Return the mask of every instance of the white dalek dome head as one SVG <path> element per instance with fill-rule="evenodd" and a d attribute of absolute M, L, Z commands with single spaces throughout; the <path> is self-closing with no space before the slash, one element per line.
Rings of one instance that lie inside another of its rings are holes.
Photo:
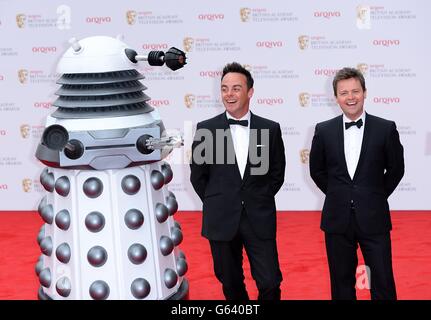
<path fill-rule="evenodd" d="M 55 94 L 59 96 L 52 106 L 59 108 L 47 118 L 46 127 L 36 153 L 36 157 L 45 164 L 52 167 L 91 169 L 101 170 L 119 168 L 149 163 L 163 159 L 172 151 L 172 147 L 182 144 L 181 137 L 165 137 L 165 129 L 157 111 L 148 104 L 150 97 L 143 92 L 147 89 L 140 81 L 145 77 L 136 70 L 139 61 L 144 61 L 153 66 L 160 66 L 164 64 L 174 71 L 186 65 L 186 58 L 184 52 L 172 47 L 165 53 L 161 51 L 152 51 L 147 55 L 140 55 L 119 39 L 103 36 L 96 36 L 78 40 L 73 38 L 69 41 L 71 45 L 59 61 L 57 71 L 63 76 L 56 82 L 62 86 Z"/>
<path fill-rule="evenodd" d="M 125 50 L 129 48 L 125 43 L 116 38 L 104 36 L 95 36 L 83 39 L 79 41 L 75 38 L 70 39 L 69 42 L 71 46 L 64 54 L 58 64 L 57 69 L 57 73 L 63 74 L 82 73 L 96 73 L 120 71 L 134 69 L 137 63 L 130 60 L 125 53 Z"/>

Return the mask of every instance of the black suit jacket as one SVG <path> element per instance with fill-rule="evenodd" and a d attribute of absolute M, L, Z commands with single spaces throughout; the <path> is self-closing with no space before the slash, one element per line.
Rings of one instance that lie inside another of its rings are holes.
<path fill-rule="evenodd" d="M 343 120 L 342 115 L 316 125 L 309 160 L 311 178 L 326 196 L 322 212 L 321 229 L 329 233 L 342 233 L 348 228 L 352 200 L 354 205 L 358 224 L 362 231 L 369 234 L 374 234 L 388 232 L 392 227 L 387 199 L 395 189 L 404 174 L 404 168 L 403 147 L 400 142 L 399 135 L 394 122 L 366 114 L 364 132 L 359 161 L 353 179 L 351 179 L 348 173 L 344 150 Z"/>
<path fill-rule="evenodd" d="M 202 235 L 210 240 L 227 241 L 231 240 L 236 233 L 239 225 L 241 213 L 244 207 L 253 229 L 261 239 L 274 239 L 276 234 L 276 210 L 274 197 L 284 182 L 285 162 L 284 146 L 279 124 L 270 120 L 251 114 L 250 123 L 250 138 L 252 129 L 258 130 L 257 141 L 250 139 L 249 154 L 253 147 L 259 157 L 263 154 L 262 148 L 269 148 L 269 169 L 267 173 L 262 175 L 250 175 L 250 169 L 261 165 L 250 163 L 250 155 L 245 170 L 243 180 L 235 158 L 234 163 L 226 164 L 227 152 L 235 152 L 232 144 L 224 143 L 222 149 L 216 150 L 216 129 L 228 130 L 228 135 L 232 140 L 226 115 L 223 113 L 215 117 L 197 124 L 197 130 L 206 129 L 212 133 L 212 139 L 195 139 L 192 146 L 191 174 L 190 179 L 193 186 L 203 203 L 203 212 Z M 195 149 L 202 143 L 209 147 L 214 146 L 213 162 L 200 164 L 195 161 Z M 269 129 L 269 143 L 262 146 L 261 135 L 261 129 Z M 217 154 L 224 149 L 224 164 L 215 163 Z"/>

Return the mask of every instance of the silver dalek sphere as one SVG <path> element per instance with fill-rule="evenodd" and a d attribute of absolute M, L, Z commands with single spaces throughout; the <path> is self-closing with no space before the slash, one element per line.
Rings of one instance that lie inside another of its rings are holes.
<path fill-rule="evenodd" d="M 38 211 L 44 223 L 36 237 L 42 253 L 36 264 L 35 270 L 40 282 L 38 297 L 42 299 L 98 300 L 113 299 L 184 299 L 188 297 L 188 283 L 184 276 L 188 268 L 184 254 L 178 247 L 183 237 L 180 226 L 173 217 L 179 206 L 174 194 L 167 189 L 174 175 L 171 166 L 164 160 L 174 148 L 182 146 L 182 138 L 178 136 L 166 136 L 163 122 L 157 111 L 148 104 L 150 97 L 143 92 L 147 89 L 140 81 L 145 77 L 137 71 L 138 64 L 144 62 L 154 66 L 166 65 L 174 71 L 186 64 L 185 53 L 173 47 L 166 52 L 153 51 L 146 55 L 140 55 L 121 41 L 112 37 L 97 36 L 80 40 L 70 39 L 71 46 L 60 59 L 57 70 L 61 76 L 57 82 L 61 86 L 57 91 L 58 99 L 52 104 L 57 109 L 47 117 L 45 130 L 36 152 L 36 157 L 47 166 L 40 175 L 40 181 L 46 192 L 38 207 Z"/>

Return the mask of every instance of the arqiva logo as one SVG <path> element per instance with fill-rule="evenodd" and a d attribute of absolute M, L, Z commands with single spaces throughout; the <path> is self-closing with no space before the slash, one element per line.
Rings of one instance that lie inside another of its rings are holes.
<path fill-rule="evenodd" d="M 282 98 L 258 98 L 257 101 L 258 104 L 261 105 L 266 105 L 270 106 L 277 105 L 281 105 L 284 103 L 284 99 Z"/>
<path fill-rule="evenodd" d="M 284 46 L 284 45 L 283 41 L 257 41 L 256 44 L 257 47 L 260 48 L 264 47 L 265 48 L 280 48 Z"/>
<path fill-rule="evenodd" d="M 157 50 L 168 49 L 168 44 L 164 43 L 146 43 L 142 45 L 142 48 L 145 50 Z"/>
<path fill-rule="evenodd" d="M 154 107 L 168 106 L 170 105 L 170 101 L 166 99 L 153 99 L 155 100 L 150 100 L 149 99 L 148 104 Z"/>
<path fill-rule="evenodd" d="M 374 97 L 373 100 L 374 103 L 379 104 L 399 104 L 400 102 L 400 98 L 398 97 Z"/>
<path fill-rule="evenodd" d="M 45 54 L 50 53 L 56 53 L 57 51 L 57 47 L 53 46 L 49 47 L 47 46 L 43 46 L 45 47 L 32 47 L 32 52 L 35 53 L 41 53 Z"/>
<path fill-rule="evenodd" d="M 341 17 L 341 12 L 337 11 L 317 11 L 315 12 L 314 13 L 314 17 L 319 18 L 323 17 L 324 18 L 328 19 L 336 17 Z"/>
<path fill-rule="evenodd" d="M 38 108 L 49 109 L 52 105 L 52 103 L 50 102 L 34 102 L 34 108 Z"/>
<path fill-rule="evenodd" d="M 200 71 L 199 75 L 202 77 L 207 77 L 212 78 L 221 77 L 223 73 L 220 71 L 219 70 L 215 71 L 208 70 L 206 71 Z"/>
<path fill-rule="evenodd" d="M 391 46 L 399 46 L 400 44 L 400 40 L 395 39 L 389 40 L 391 39 L 375 39 L 377 40 L 373 40 L 373 45 L 378 46 L 390 47 Z"/>
<path fill-rule="evenodd" d="M 315 69 L 314 73 L 316 74 L 314 75 L 318 75 L 331 76 L 335 75 L 338 70 L 339 69 Z"/>
<path fill-rule="evenodd" d="M 112 19 L 108 16 L 104 17 L 87 17 L 86 20 L 87 23 L 93 23 L 97 24 L 110 23 Z"/>
<path fill-rule="evenodd" d="M 198 17 L 199 20 L 206 20 L 211 21 L 224 20 L 224 14 L 220 14 L 222 13 L 218 14 L 199 14 Z"/>

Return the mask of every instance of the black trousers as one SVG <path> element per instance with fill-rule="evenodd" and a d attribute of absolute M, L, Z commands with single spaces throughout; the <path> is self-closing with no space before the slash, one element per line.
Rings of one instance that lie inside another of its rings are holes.
<path fill-rule="evenodd" d="M 372 300 L 396 300 L 397 298 L 392 266 L 391 244 L 390 233 L 368 235 L 359 230 L 354 210 L 352 208 L 349 227 L 344 234 L 337 234 L 325 233 L 325 238 L 331 283 L 331 294 L 333 300 L 356 300 L 356 292 L 355 288 L 356 280 L 356 271 L 358 263 L 357 250 L 359 243 L 366 266 L 369 268 L 368 278 L 370 285 Z"/>
<path fill-rule="evenodd" d="M 215 275 L 222 284 L 223 292 L 226 300 L 250 300 L 244 283 L 243 260 L 243 248 L 245 248 L 250 264 L 251 274 L 256 283 L 259 293 L 258 300 L 280 300 L 281 295 L 280 284 L 282 280 L 282 276 L 279 265 L 277 248 L 275 239 L 261 239 L 256 236 L 250 224 L 250 222 L 244 210 L 243 209 L 239 229 L 235 237 L 230 241 L 217 241 L 209 240 L 213 259 Z"/>

